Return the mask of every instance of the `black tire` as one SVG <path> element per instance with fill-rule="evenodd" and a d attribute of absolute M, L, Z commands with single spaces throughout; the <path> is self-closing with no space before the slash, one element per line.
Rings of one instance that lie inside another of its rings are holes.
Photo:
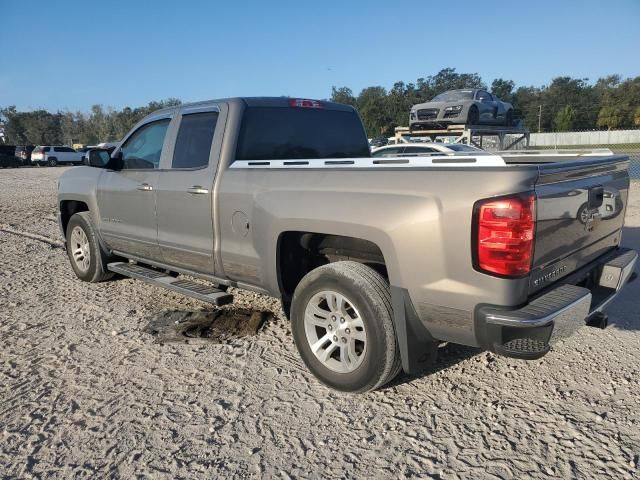
<path fill-rule="evenodd" d="M 107 270 L 107 264 L 116 259 L 102 248 L 98 240 L 96 230 L 92 222 L 89 212 L 81 212 L 73 215 L 69 221 L 66 232 L 66 248 L 68 257 L 72 267 L 77 277 L 84 281 L 92 283 L 100 282 L 108 280 L 114 276 L 114 273 Z M 88 240 L 90 256 L 89 265 L 87 271 L 82 271 L 78 266 L 73 256 L 72 233 L 76 227 L 82 229 Z"/>
<path fill-rule="evenodd" d="M 579 222 L 583 224 L 583 225 L 587 223 L 587 219 L 589 215 L 588 209 L 588 205 L 587 203 L 583 203 L 578 210 L 577 213 L 576 217 Z"/>
<path fill-rule="evenodd" d="M 391 381 L 401 370 L 401 360 L 394 325 L 390 289 L 387 280 L 374 270 L 360 263 L 349 261 L 343 261 L 325 265 L 315 269 L 306 275 L 297 286 L 291 303 L 291 317 L 293 338 L 302 358 L 309 369 L 321 382 L 337 390 L 356 393 L 374 390 Z M 361 315 L 366 335 L 366 345 L 361 362 L 353 371 L 346 373 L 333 371 L 321 362 L 312 351 L 305 332 L 304 319 L 307 306 L 314 296 L 324 290 L 331 290 L 345 296 Z"/>
<path fill-rule="evenodd" d="M 480 120 L 479 116 L 479 112 L 476 106 L 471 106 L 468 112 L 467 123 L 467 125 L 478 125 Z"/>
<path fill-rule="evenodd" d="M 507 127 L 511 127 L 513 124 L 513 112 L 512 110 L 508 110 L 505 115 L 505 126 Z"/>
<path fill-rule="evenodd" d="M 47 164 L 48 166 L 53 167 L 57 166 L 58 163 L 56 158 L 55 157 L 53 158 L 49 158 Z"/>

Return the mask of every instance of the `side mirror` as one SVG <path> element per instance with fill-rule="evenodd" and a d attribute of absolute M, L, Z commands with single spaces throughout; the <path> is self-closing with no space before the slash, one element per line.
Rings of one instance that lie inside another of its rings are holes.
<path fill-rule="evenodd" d="M 118 151 L 115 155 L 111 156 L 107 150 L 108 160 L 105 165 L 104 168 L 111 170 L 118 171 L 123 168 L 123 156 L 121 151 Z"/>
<path fill-rule="evenodd" d="M 105 168 L 108 163 L 110 159 L 109 151 L 102 149 L 92 149 L 87 151 L 83 157 L 83 164 L 91 167 L 100 168 Z"/>

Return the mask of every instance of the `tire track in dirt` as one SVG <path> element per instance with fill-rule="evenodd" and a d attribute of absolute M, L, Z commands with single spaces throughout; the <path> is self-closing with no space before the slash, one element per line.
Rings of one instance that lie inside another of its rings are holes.
<path fill-rule="evenodd" d="M 2 232 L 27 238 L 45 243 L 50 245 L 51 247 L 64 249 L 65 247 L 64 243 L 56 240 L 51 239 L 42 235 L 38 234 L 15 229 L 8 225 L 0 224 L 0 232 Z"/>

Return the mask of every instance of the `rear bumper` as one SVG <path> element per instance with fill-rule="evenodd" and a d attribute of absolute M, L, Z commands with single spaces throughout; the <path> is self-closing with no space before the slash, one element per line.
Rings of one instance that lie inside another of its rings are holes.
<path fill-rule="evenodd" d="M 478 308 L 475 318 L 475 325 L 479 343 L 484 347 L 499 354 L 515 358 L 528 359 L 540 358 L 548 352 L 552 344 L 571 335 L 579 328 L 601 313 L 616 296 L 632 276 L 639 255 L 635 251 L 628 249 L 619 249 L 588 266 L 586 272 L 581 272 L 579 276 L 584 277 L 578 284 L 571 284 L 571 277 L 532 300 L 526 305 L 518 309 L 510 310 L 498 306 L 484 305 Z"/>

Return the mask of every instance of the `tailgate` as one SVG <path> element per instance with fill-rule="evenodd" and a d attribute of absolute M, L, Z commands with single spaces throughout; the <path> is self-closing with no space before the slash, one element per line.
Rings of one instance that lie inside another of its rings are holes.
<path fill-rule="evenodd" d="M 611 156 L 603 158 L 545 164 L 540 166 L 540 175 L 535 187 L 537 198 L 537 225 L 533 265 L 530 281 L 530 293 L 541 289 L 581 267 L 620 244 L 629 188 L 628 159 L 623 156 Z"/>

